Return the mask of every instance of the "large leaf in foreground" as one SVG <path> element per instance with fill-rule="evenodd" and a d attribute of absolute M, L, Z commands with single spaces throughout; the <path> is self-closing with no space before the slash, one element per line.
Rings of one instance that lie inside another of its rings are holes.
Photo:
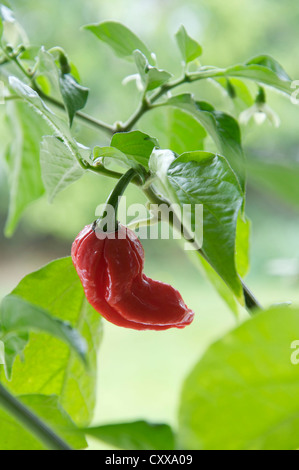
<path fill-rule="evenodd" d="M 33 304 L 16 295 L 10 294 L 4 298 L 1 304 L 0 315 L 0 320 L 1 334 L 8 339 L 8 348 L 12 347 L 11 338 L 22 338 L 22 333 L 26 334 L 29 330 L 45 332 L 62 340 L 78 353 L 82 360 L 84 361 L 87 349 L 85 341 L 69 323 L 60 320 L 50 315 L 47 310 Z M 25 338 L 24 347 L 27 342 L 27 338 L 23 336 Z M 8 364 L 9 368 L 13 364 Z M 20 343 L 17 344 L 19 349 Z"/>
<path fill-rule="evenodd" d="M 259 313 L 210 347 L 191 373 L 184 385 L 180 410 L 180 427 L 179 431 L 180 443 L 185 449 L 232 450 L 254 449 L 261 450 L 295 450 L 299 445 L 299 368 L 291 362 L 291 344 L 298 338 L 299 326 L 299 309 L 281 306 Z"/>
<path fill-rule="evenodd" d="M 47 265 L 43 268 L 25 277 L 15 289 L 12 294 L 37 307 L 45 310 L 56 319 L 69 322 L 85 339 L 88 346 L 87 358 L 89 366 L 88 370 L 70 347 L 60 340 L 47 334 L 37 333 L 30 333 L 30 341 L 24 352 L 25 360 L 23 364 L 17 357 L 13 369 L 12 380 L 6 384 L 16 395 L 32 393 L 51 395 L 55 393 L 59 398 L 59 402 L 76 423 L 85 425 L 91 419 L 95 402 L 95 396 L 97 365 L 97 351 L 101 335 L 101 328 L 100 315 L 87 303 L 82 286 L 70 258 L 63 258 Z"/>

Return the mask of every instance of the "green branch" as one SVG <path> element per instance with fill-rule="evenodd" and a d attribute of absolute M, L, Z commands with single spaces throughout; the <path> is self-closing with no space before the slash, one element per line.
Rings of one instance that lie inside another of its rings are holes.
<path fill-rule="evenodd" d="M 79 111 L 77 111 L 75 115 L 75 117 L 76 117 L 87 124 L 92 126 L 105 132 L 111 135 L 113 135 L 116 131 L 114 127 L 92 117 L 91 116 Z M 38 93 L 41 98 L 62 110 L 65 110 L 64 104 L 48 95 L 47 95 L 40 90 L 38 86 L 34 83 L 34 87 L 33 85 L 34 90 Z"/>

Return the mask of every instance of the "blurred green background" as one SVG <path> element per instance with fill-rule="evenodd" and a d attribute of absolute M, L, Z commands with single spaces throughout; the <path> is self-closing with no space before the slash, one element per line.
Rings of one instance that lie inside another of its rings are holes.
<path fill-rule="evenodd" d="M 128 118 L 137 106 L 138 94 L 133 81 L 124 87 L 121 83 L 125 76 L 135 72 L 134 65 L 115 58 L 108 48 L 89 33 L 79 29 L 82 25 L 108 19 L 119 20 L 131 28 L 157 53 L 158 65 L 180 76 L 180 57 L 173 38 L 180 25 L 184 24 L 188 32 L 201 43 L 204 49 L 202 64 L 226 66 L 245 61 L 254 56 L 264 53 L 272 55 L 286 70 L 293 79 L 299 78 L 298 44 L 299 4 L 296 0 L 285 2 L 274 0 L 147 0 L 110 1 L 106 0 L 27 1 L 15 0 L 10 2 L 18 20 L 23 24 L 33 44 L 49 47 L 62 46 L 78 69 L 83 84 L 91 89 L 86 112 L 111 123 Z M 178 241 L 144 241 L 146 256 L 146 272 L 149 276 L 172 284 L 180 290 L 186 303 L 197 312 L 194 323 L 184 330 L 161 332 L 138 332 L 121 329 L 105 323 L 105 335 L 99 358 L 98 402 L 95 417 L 97 423 L 143 418 L 176 424 L 176 413 L 182 381 L 208 345 L 236 325 L 236 321 L 224 303 L 198 271 Z M 26 211 L 13 238 L 7 240 L 0 234 L 0 297 L 9 292 L 24 275 L 57 257 L 69 255 L 72 241 L 82 227 L 93 220 L 96 206 L 104 201 L 115 182 L 90 174 L 63 192 L 50 206 L 45 197 L 31 205 Z M 292 197 L 272 185 L 270 191 L 263 190 L 260 184 L 258 173 L 249 175 L 247 213 L 252 221 L 251 270 L 246 281 L 264 306 L 290 300 L 296 304 L 299 300 L 299 226 L 298 213 L 299 201 L 288 202 Z M 244 127 L 244 146 L 250 159 L 292 166 L 297 169 L 299 150 L 297 142 L 299 109 L 288 98 L 267 91 L 268 103 L 280 114 L 281 126 L 276 130 L 267 122 L 260 126 Z M 231 111 L 230 100 L 211 84 L 195 83 L 192 89 L 197 98 L 209 101 L 220 109 Z M 107 145 L 107 136 L 75 123 L 77 140 L 86 145 Z M 9 194 L 4 162 L 0 166 L 0 221 L 2 230 L 5 223 Z M 146 117 L 140 123 L 140 128 L 153 135 L 156 131 L 152 118 Z M 133 187 L 128 190 L 128 202 L 144 201 L 144 197 Z"/>

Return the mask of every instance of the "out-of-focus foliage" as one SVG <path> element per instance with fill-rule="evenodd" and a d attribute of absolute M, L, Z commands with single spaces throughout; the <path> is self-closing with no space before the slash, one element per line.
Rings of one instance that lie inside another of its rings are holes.
<path fill-rule="evenodd" d="M 72 9 L 67 2 L 41 0 L 40 2 L 12 0 L 11 4 L 17 17 L 29 33 L 31 42 L 38 44 L 42 43 L 48 48 L 62 43 L 72 63 L 78 68 L 82 84 L 91 90 L 86 110 L 102 120 L 125 120 L 136 107 L 138 99 L 135 83 L 131 82 L 124 86 L 120 84 L 124 77 L 135 72 L 135 65 L 115 58 L 108 48 L 87 31 L 80 29 L 82 25 L 111 19 L 123 22 L 141 37 L 145 44 L 157 52 L 158 66 L 174 72 L 178 70 L 181 58 L 174 36 L 182 23 L 192 38 L 196 39 L 203 47 L 203 54 L 200 58 L 201 63 L 225 66 L 244 61 L 249 57 L 264 53 L 273 54 L 293 78 L 299 75 L 299 66 L 294 60 L 297 43 L 297 29 L 299 10 L 295 0 L 284 2 L 264 0 L 260 1 L 233 0 L 224 3 L 219 0 L 186 1 L 150 0 L 141 3 L 134 0 L 124 3 L 118 0 L 112 2 L 95 0 L 83 3 L 78 0 L 72 1 Z M 55 217 L 45 198 L 33 204 L 25 214 L 24 223 L 43 233 L 50 233 L 69 238 L 74 236 L 76 229 L 93 218 L 92 204 L 96 205 L 104 199 L 109 191 L 109 183 L 100 186 L 97 178 L 88 174 L 81 183 L 81 190 L 68 188 L 55 204 Z M 261 126 L 248 126 L 245 130 L 245 148 L 254 147 L 254 158 L 261 156 L 265 160 L 295 160 L 297 155 L 294 138 L 298 108 L 272 91 L 267 95 L 270 103 L 279 113 L 282 124 L 277 134 L 267 122 Z M 207 100 L 234 113 L 230 100 L 224 96 L 221 87 L 199 82 L 192 86 L 197 99 Z M 107 135 L 89 129 L 77 121 L 74 125 L 79 140 L 84 144 L 108 145 Z M 157 124 L 160 117 L 154 113 L 143 118 L 140 125 L 155 136 L 159 134 Z M 1 195 L 5 198 L 5 187 L 1 186 Z M 70 206 L 76 207 L 76 211 L 65 210 Z"/>

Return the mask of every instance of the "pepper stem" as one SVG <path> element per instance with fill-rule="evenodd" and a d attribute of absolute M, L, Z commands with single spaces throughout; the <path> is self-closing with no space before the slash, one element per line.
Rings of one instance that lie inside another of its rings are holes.
<path fill-rule="evenodd" d="M 105 207 L 102 216 L 94 222 L 92 228 L 94 231 L 99 230 L 107 232 L 108 227 L 113 227 L 116 232 L 118 229 L 117 213 L 120 199 L 127 187 L 134 177 L 135 177 L 139 174 L 135 169 L 131 168 L 124 174 L 123 174 L 110 194 L 105 204 Z M 106 219 L 113 216 L 113 221 Z"/>

